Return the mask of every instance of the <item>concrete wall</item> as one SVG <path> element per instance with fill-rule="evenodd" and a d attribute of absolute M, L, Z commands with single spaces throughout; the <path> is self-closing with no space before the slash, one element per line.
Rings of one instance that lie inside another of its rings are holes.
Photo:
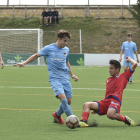
<path fill-rule="evenodd" d="M 84 54 L 84 65 L 87 66 L 109 66 L 109 61 L 110 59 L 114 59 L 119 60 L 120 56 L 120 54 Z M 122 59 L 121 65 L 123 66 L 123 61 Z M 139 55 L 139 60 L 140 58 L 140 53 Z M 121 57 L 124 58 L 124 55 Z M 140 66 L 140 62 L 138 65 Z"/>

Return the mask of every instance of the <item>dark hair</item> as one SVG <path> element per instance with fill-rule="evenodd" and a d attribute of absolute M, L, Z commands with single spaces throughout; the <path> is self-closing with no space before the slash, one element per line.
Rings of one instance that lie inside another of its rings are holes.
<path fill-rule="evenodd" d="M 71 35 L 68 31 L 62 30 L 60 30 L 57 35 L 57 37 L 61 39 L 67 37 L 70 39 Z"/>
<path fill-rule="evenodd" d="M 130 33 L 128 33 L 127 36 L 131 36 L 132 38 L 132 34 Z"/>
<path fill-rule="evenodd" d="M 109 64 L 114 65 L 115 69 L 119 68 L 120 69 L 121 69 L 121 65 L 119 61 L 115 60 L 114 61 L 113 59 L 109 61 Z M 120 71 L 120 70 L 119 69 L 119 71 Z"/>

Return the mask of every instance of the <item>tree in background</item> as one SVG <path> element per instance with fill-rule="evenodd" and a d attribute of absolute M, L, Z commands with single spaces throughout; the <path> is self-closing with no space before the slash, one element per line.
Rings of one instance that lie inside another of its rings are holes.
<path fill-rule="evenodd" d="M 136 5 L 132 5 L 132 8 L 130 9 L 131 13 L 135 19 L 136 19 L 139 26 L 140 26 L 140 0 L 137 0 L 137 1 Z"/>

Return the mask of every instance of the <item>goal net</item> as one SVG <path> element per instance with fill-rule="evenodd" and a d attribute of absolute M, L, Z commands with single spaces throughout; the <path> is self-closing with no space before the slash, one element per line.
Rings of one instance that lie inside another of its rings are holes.
<path fill-rule="evenodd" d="M 0 29 L 0 51 L 2 55 L 3 60 L 6 66 L 7 65 L 12 65 L 16 63 L 20 63 L 24 61 L 32 55 L 39 51 L 43 46 L 43 30 L 41 29 Z M 36 60 L 30 63 L 29 65 L 42 65 L 46 63 L 44 63 L 44 59 L 45 58 L 41 57 Z"/>

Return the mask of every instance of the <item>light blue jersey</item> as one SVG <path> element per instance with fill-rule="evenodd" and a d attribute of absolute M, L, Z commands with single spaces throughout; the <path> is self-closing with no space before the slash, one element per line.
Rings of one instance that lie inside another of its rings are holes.
<path fill-rule="evenodd" d="M 56 79 L 61 80 L 66 80 L 70 78 L 69 69 L 66 64 L 67 61 L 69 61 L 69 48 L 65 46 L 64 48 L 58 48 L 56 44 L 56 43 L 52 44 L 49 44 L 51 45 L 46 46 L 39 51 L 39 55 L 42 56 L 46 56 L 48 69 L 49 73 L 49 81 Z"/>
<path fill-rule="evenodd" d="M 136 42 L 135 44 L 132 40 L 131 42 L 125 41 L 127 42 L 123 42 L 122 47 L 121 49 L 124 50 L 124 60 L 125 62 L 125 58 L 128 57 L 129 57 L 134 60 L 134 51 L 138 50 L 137 49 Z"/>

